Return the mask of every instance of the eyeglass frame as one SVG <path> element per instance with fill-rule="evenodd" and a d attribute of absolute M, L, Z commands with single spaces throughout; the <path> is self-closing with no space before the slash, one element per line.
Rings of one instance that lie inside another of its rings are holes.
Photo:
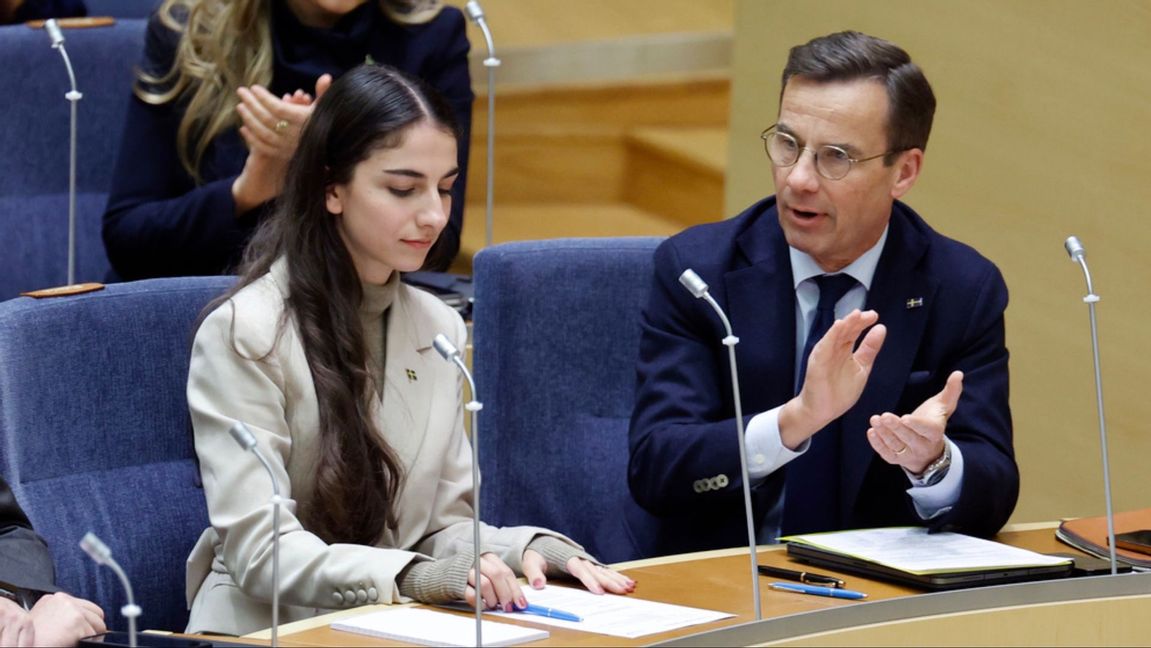
<path fill-rule="evenodd" d="M 775 166 L 783 168 L 793 167 L 797 164 L 804 151 L 812 151 L 814 159 L 813 163 L 818 174 L 825 179 L 833 181 L 841 180 L 849 175 L 855 164 L 872 160 L 909 150 L 914 147 L 898 149 L 893 149 L 872 156 L 861 158 L 853 158 L 849 152 L 840 146 L 825 144 L 816 149 L 805 146 L 801 146 L 799 140 L 794 135 L 778 130 L 779 123 L 775 123 L 760 133 L 760 138 L 763 142 L 764 150 L 770 162 Z M 795 161 L 789 164 L 777 163 L 768 151 L 769 139 L 771 135 L 781 135 L 791 138 L 799 148 Z M 843 153 L 848 163 L 847 171 L 839 177 L 828 176 L 821 168 L 818 162 L 819 158 L 819 152 L 823 149 L 832 149 Z"/>

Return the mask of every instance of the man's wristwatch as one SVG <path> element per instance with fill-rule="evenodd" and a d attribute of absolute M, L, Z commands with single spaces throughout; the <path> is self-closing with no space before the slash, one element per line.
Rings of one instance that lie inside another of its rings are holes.
<path fill-rule="evenodd" d="M 944 450 L 940 457 L 926 467 L 923 472 L 916 474 L 908 472 L 908 476 L 911 480 L 914 486 L 921 487 L 933 486 L 943 479 L 950 467 L 951 463 L 951 455 L 950 444 L 945 442 Z"/>

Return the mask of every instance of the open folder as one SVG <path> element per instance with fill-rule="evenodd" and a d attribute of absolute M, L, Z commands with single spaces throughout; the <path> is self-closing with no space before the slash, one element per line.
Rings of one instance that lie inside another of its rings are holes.
<path fill-rule="evenodd" d="M 1085 552 L 1108 560 L 1110 556 L 1106 516 L 1098 516 L 1063 521 L 1056 531 L 1056 537 L 1061 541 Z M 1151 508 L 1130 511 L 1114 514 L 1114 530 L 1116 534 L 1144 529 L 1151 529 Z M 1141 571 L 1151 570 L 1151 555 L 1117 548 L 1117 561 L 1131 565 Z"/>
<path fill-rule="evenodd" d="M 991 541 L 955 533 L 929 533 L 923 527 L 897 527 L 799 535 L 780 538 L 787 546 L 788 555 L 801 561 L 842 571 L 932 590 L 943 590 L 1065 577 L 1072 571 L 1072 560 L 1050 556 Z"/>

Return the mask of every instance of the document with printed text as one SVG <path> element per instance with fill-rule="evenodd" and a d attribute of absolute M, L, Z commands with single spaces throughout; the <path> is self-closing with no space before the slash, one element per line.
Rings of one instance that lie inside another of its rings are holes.
<path fill-rule="evenodd" d="M 1053 566 L 1068 563 L 1067 559 L 1042 554 L 992 541 L 950 532 L 932 533 L 921 527 L 897 527 L 799 535 L 780 538 L 781 541 L 804 544 L 840 554 L 866 560 L 914 574 L 925 574 L 983 570 L 998 568 Z"/>

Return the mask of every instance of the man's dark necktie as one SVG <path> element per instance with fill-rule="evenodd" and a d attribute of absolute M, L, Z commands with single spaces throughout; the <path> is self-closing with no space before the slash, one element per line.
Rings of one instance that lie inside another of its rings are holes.
<path fill-rule="evenodd" d="M 808 451 L 786 465 L 785 495 L 782 528 L 783 535 L 834 530 L 839 527 L 840 485 L 840 448 L 841 426 L 838 418 L 814 435 Z M 819 288 L 819 299 L 814 318 L 808 333 L 802 355 L 798 377 L 797 394 L 802 386 L 812 348 L 827 332 L 835 321 L 835 304 L 858 282 L 848 274 L 817 276 L 815 280 Z"/>

